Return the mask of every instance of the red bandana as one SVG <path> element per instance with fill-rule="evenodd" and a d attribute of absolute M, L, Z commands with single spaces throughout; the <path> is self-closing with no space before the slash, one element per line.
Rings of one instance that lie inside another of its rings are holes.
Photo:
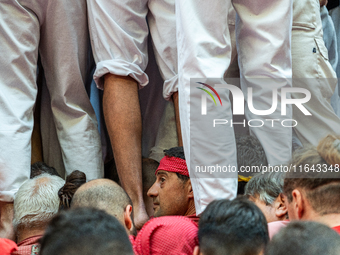
<path fill-rule="evenodd" d="M 189 177 L 189 174 L 188 169 L 186 163 L 186 161 L 180 158 L 166 156 L 161 159 L 159 166 L 156 171 L 155 174 L 156 175 L 159 170 L 163 170 L 165 171 L 178 173 L 185 176 Z"/>

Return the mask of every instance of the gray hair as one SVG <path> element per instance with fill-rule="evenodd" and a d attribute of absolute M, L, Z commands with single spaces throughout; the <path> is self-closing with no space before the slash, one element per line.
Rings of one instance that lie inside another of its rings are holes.
<path fill-rule="evenodd" d="M 280 172 L 267 172 L 265 173 L 260 173 L 256 174 L 253 178 L 251 178 L 245 187 L 245 196 L 257 198 L 268 205 L 272 205 L 278 196 L 283 193 L 284 175 L 286 173 Z"/>
<path fill-rule="evenodd" d="M 14 200 L 14 212 L 13 225 L 16 231 L 18 228 L 29 228 L 46 225 L 52 217 L 58 212 L 60 202 L 58 195 L 59 189 L 66 183 L 63 179 L 57 176 L 53 176 L 48 174 L 42 174 L 23 183 L 19 189 Z"/>

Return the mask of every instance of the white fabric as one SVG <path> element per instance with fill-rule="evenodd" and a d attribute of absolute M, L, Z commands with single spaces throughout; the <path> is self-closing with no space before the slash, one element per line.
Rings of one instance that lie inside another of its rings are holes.
<path fill-rule="evenodd" d="M 51 98 L 51 107 L 59 141 L 62 149 L 63 159 L 67 173 L 77 169 L 84 171 L 89 179 L 103 177 L 103 167 L 100 142 L 95 116 L 84 87 L 86 67 L 88 40 L 86 16 L 86 0 L 75 1 L 57 0 L 2 0 L 0 6 L 0 33 L 2 37 L 0 51 L 0 84 L 1 88 L 0 99 L 0 139 L 1 143 L 0 158 L 0 201 L 12 201 L 16 192 L 20 186 L 30 175 L 31 148 L 30 144 L 33 125 L 33 109 L 37 93 L 36 80 L 37 63 L 39 50 L 45 73 L 46 82 Z"/>
<path fill-rule="evenodd" d="M 234 133 L 232 129 L 226 128 L 223 136 L 219 136 L 209 126 L 197 128 L 194 140 L 190 135 L 190 121 L 196 121 L 194 116 L 190 116 L 190 78 L 217 78 L 221 80 L 230 63 L 231 55 L 231 45 L 228 27 L 228 13 L 231 2 L 223 0 L 216 1 L 192 0 L 176 0 L 177 41 L 179 65 L 178 69 L 180 113 L 183 141 L 192 184 L 194 189 L 196 213 L 200 214 L 213 199 L 224 198 L 235 198 L 237 189 L 237 173 L 233 174 L 235 178 L 208 178 L 196 178 L 195 170 L 190 164 L 194 161 L 189 157 L 194 157 L 198 164 L 208 159 L 211 164 L 228 165 L 237 165 Z M 238 44 L 239 63 L 241 76 L 241 85 L 244 92 L 247 87 L 260 88 L 253 101 L 256 109 L 270 109 L 272 99 L 266 98 L 272 87 L 266 86 L 254 78 L 270 78 L 271 85 L 279 88 L 292 86 L 289 80 L 292 76 L 290 50 L 291 21 L 292 13 L 292 2 L 288 0 L 275 1 L 269 0 L 248 1 L 242 0 L 234 0 L 233 4 L 238 15 L 236 26 L 236 36 Z M 290 158 L 292 138 L 290 128 L 269 129 L 265 128 L 251 130 L 261 142 L 264 148 L 270 164 L 282 164 Z M 246 115 L 248 119 L 260 119 L 267 118 L 270 116 L 255 116 L 246 108 Z M 232 112 L 228 106 L 223 118 L 232 119 Z M 279 109 L 269 117 L 275 119 L 282 119 Z M 223 104 L 229 104 L 228 96 L 223 95 Z M 291 113 L 288 109 L 287 119 L 291 119 Z"/>
<path fill-rule="evenodd" d="M 338 39 L 337 41 L 337 45 L 338 57 L 340 54 L 340 6 L 337 7 L 331 10 L 330 11 L 329 13 L 333 21 L 336 34 Z M 337 76 L 340 77 L 340 60 L 338 60 L 338 63 L 336 71 Z M 339 91 L 339 95 L 340 93 L 340 86 L 338 87 Z"/>
<path fill-rule="evenodd" d="M 340 98 L 339 100 L 340 94 L 340 87 L 339 83 L 340 73 L 340 6 L 339 6 L 335 8 L 331 10 L 330 10 L 329 14 L 331 17 L 333 21 L 335 31 L 337 40 L 337 44 L 336 46 L 338 54 L 338 62 L 336 68 L 336 73 L 338 78 L 338 82 L 336 90 L 337 90 L 334 94 L 338 93 L 338 100 L 337 105 L 334 107 L 338 109 L 336 111 L 338 116 L 340 116 Z M 333 104 L 336 104 L 334 101 L 336 100 L 333 100 Z"/>
<path fill-rule="evenodd" d="M 325 5 L 320 9 L 323 32 L 323 38 L 325 43 L 326 49 L 327 47 L 329 57 L 329 61 L 334 71 L 336 71 L 338 64 L 338 55 L 337 42 L 340 38 L 338 40 L 336 33 L 333 21 L 329 14 L 327 9 Z M 339 94 L 338 83 L 337 86 L 331 98 L 331 104 L 333 109 L 337 116 L 340 116 L 340 99 Z"/>
<path fill-rule="evenodd" d="M 94 77 L 98 87 L 103 89 L 103 76 L 108 73 L 123 76 L 130 76 L 136 80 L 141 87 L 147 85 L 149 81 L 145 71 L 148 62 L 147 41 L 147 37 L 149 33 L 149 28 L 152 37 L 156 60 L 159 66 L 160 72 L 164 80 L 163 95 L 165 99 L 169 99 L 173 92 L 177 92 L 177 54 L 175 30 L 176 30 L 174 11 L 174 0 L 142 0 L 138 1 L 132 0 L 109 1 L 105 0 L 88 0 L 89 23 L 91 40 L 94 56 L 97 66 Z"/>
<path fill-rule="evenodd" d="M 294 128 L 297 136 L 303 145 L 307 145 L 311 144 L 317 146 L 321 139 L 330 133 L 340 134 L 340 119 L 335 113 L 330 103 L 331 97 L 334 93 L 337 82 L 336 75 L 328 59 L 328 53 L 323 40 L 323 33 L 320 12 L 319 0 L 295 0 L 293 10 L 292 51 L 293 75 L 293 86 L 308 89 L 311 94 L 311 100 L 304 104 L 306 108 L 313 116 L 305 116 L 298 108 L 293 108 L 293 119 L 295 119 L 300 123 Z M 302 95 L 293 93 L 291 98 L 298 98 Z"/>

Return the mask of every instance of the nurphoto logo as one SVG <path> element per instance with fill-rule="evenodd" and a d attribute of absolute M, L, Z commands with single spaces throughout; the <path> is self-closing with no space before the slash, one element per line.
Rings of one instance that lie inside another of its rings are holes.
<path fill-rule="evenodd" d="M 311 115 L 311 113 L 302 105 L 308 102 L 311 98 L 311 93 L 307 89 L 301 88 L 283 87 L 285 88 L 281 88 L 281 115 L 285 116 L 287 113 L 286 109 L 288 104 L 294 105 L 302 111 L 304 115 Z M 234 85 L 224 84 L 215 84 L 215 88 L 219 89 L 223 88 L 229 90 L 233 97 L 233 115 L 244 115 L 245 98 L 242 90 L 238 87 Z M 259 110 L 254 108 L 253 101 L 253 90 L 250 86 L 247 89 L 247 104 L 249 109 L 253 114 L 258 115 L 268 115 L 272 114 L 276 110 L 278 102 L 278 89 L 274 88 L 272 90 L 272 105 L 270 109 L 264 110 Z M 203 88 L 197 87 L 198 89 L 202 90 L 206 93 L 202 93 L 201 102 L 201 115 L 207 115 L 207 94 L 211 97 L 216 105 L 216 101 L 212 93 L 207 90 Z M 196 82 L 210 89 L 218 98 L 222 107 L 222 102 L 220 97 L 216 90 L 210 85 L 200 82 Z M 303 98 L 297 98 L 293 99 L 286 96 L 290 93 L 301 93 L 306 96 Z"/>

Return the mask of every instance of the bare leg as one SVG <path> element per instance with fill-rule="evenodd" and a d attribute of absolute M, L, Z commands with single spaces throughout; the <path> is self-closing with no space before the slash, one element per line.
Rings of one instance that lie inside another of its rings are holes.
<path fill-rule="evenodd" d="M 175 110 L 176 126 L 178 138 L 178 146 L 183 146 L 182 137 L 180 121 L 179 110 L 178 92 L 174 92 L 176 93 L 173 93 L 172 97 L 174 104 Z"/>
<path fill-rule="evenodd" d="M 138 94 L 138 86 L 135 80 L 130 77 L 117 76 L 109 74 L 105 76 L 103 104 L 104 115 L 110 138 L 116 164 L 117 170 L 121 184 L 132 200 L 134 209 L 134 221 L 137 229 L 140 229 L 144 223 L 148 220 L 148 216 L 146 212 L 143 197 L 142 170 L 141 142 L 142 124 Z"/>
<path fill-rule="evenodd" d="M 12 223 L 13 219 L 13 202 L 1 202 L 0 200 L 0 238 L 6 238 L 15 241 L 15 236 L 13 227 Z"/>

